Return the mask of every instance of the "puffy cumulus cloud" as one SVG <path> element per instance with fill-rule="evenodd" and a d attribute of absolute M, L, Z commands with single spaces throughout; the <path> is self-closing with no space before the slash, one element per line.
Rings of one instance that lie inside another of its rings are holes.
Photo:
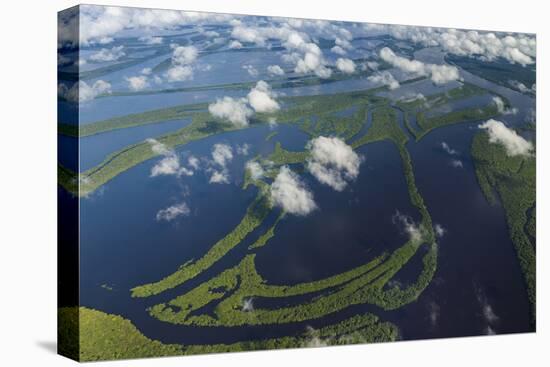
<path fill-rule="evenodd" d="M 347 54 L 347 51 L 340 46 L 337 45 L 331 48 L 331 52 L 336 53 L 334 54 L 340 55 L 342 56 Z"/>
<path fill-rule="evenodd" d="M 179 203 L 158 211 L 156 215 L 156 221 L 171 221 L 181 216 L 185 216 L 189 215 L 190 211 L 189 206 L 184 202 Z"/>
<path fill-rule="evenodd" d="M 255 112 L 264 113 L 270 113 L 278 111 L 280 107 L 278 103 L 275 99 L 276 95 L 272 90 L 269 84 L 262 80 L 257 82 L 255 87 L 251 90 L 247 96 L 248 102 Z"/>
<path fill-rule="evenodd" d="M 279 110 L 280 106 L 276 99 L 277 95 L 272 90 L 269 84 L 260 79 L 250 91 L 245 98 L 236 99 L 229 97 L 224 97 L 209 105 L 209 112 L 216 117 L 227 120 L 238 127 L 243 127 L 248 125 L 249 119 L 255 113 L 271 113 Z"/>
<path fill-rule="evenodd" d="M 488 335 L 492 335 L 496 334 L 495 328 L 500 318 L 498 317 L 489 301 L 489 300 L 482 288 L 478 286 L 474 286 L 475 288 L 476 296 L 481 309 L 481 315 L 486 325 L 485 330 Z"/>
<path fill-rule="evenodd" d="M 270 194 L 273 205 L 278 206 L 288 213 L 300 216 L 304 216 L 310 213 L 317 208 L 313 195 L 306 186 L 294 172 L 287 166 L 282 166 L 270 188 Z"/>
<path fill-rule="evenodd" d="M 247 298 L 244 298 L 242 304 L 242 311 L 246 312 L 250 312 L 254 311 L 253 298 L 251 297 Z"/>
<path fill-rule="evenodd" d="M 268 123 L 270 130 L 273 130 L 277 128 L 278 124 L 275 118 L 274 117 L 270 117 L 268 120 Z"/>
<path fill-rule="evenodd" d="M 517 134 L 517 132 L 507 127 L 503 122 L 491 119 L 478 126 L 481 129 L 485 129 L 489 135 L 489 143 L 495 143 L 502 144 L 506 150 L 508 156 L 519 156 L 517 155 L 527 156 L 531 155 L 533 150 L 533 144 Z"/>
<path fill-rule="evenodd" d="M 68 101 L 73 102 L 86 102 L 94 99 L 98 96 L 104 94 L 110 94 L 112 91 L 111 84 L 105 81 L 101 80 L 97 80 L 91 86 L 84 81 L 80 81 L 74 84 L 69 88 L 64 84 L 58 84 L 58 95 Z"/>
<path fill-rule="evenodd" d="M 447 154 L 452 155 L 457 155 L 458 153 L 459 152 L 449 146 L 449 144 L 444 141 L 442 142 L 441 143 L 441 147 Z"/>
<path fill-rule="evenodd" d="M 380 58 L 395 67 L 407 73 L 416 74 L 414 75 L 430 76 L 432 82 L 438 85 L 444 84 L 456 80 L 460 80 L 460 75 L 458 69 L 454 66 L 423 63 L 423 62 L 416 60 L 412 60 L 396 55 L 389 47 L 385 47 L 380 50 Z"/>
<path fill-rule="evenodd" d="M 270 65 L 267 67 L 267 71 L 269 75 L 274 76 L 281 76 L 285 75 L 285 73 L 283 69 L 278 65 Z"/>
<path fill-rule="evenodd" d="M 124 46 L 117 46 L 110 48 L 112 49 L 103 48 L 99 51 L 93 54 L 88 59 L 95 62 L 102 62 L 115 61 L 125 56 L 126 55 L 124 51 Z"/>
<path fill-rule="evenodd" d="M 409 240 L 417 243 L 422 241 L 423 237 L 422 231 L 419 225 L 414 222 L 412 218 L 397 211 L 392 218 L 393 223 L 401 226 L 402 230 L 409 236 Z"/>
<path fill-rule="evenodd" d="M 287 52 L 283 60 L 295 65 L 294 72 L 301 74 L 313 73 L 322 78 L 327 78 L 331 76 L 331 70 L 327 67 L 322 50 L 310 38 L 306 32 L 294 30 L 295 22 L 283 22 L 276 25 L 264 27 L 246 26 L 239 24 L 234 27 L 231 33 L 232 38 L 238 40 L 236 41 L 254 43 L 261 47 L 266 46 L 268 39 L 272 39 L 279 40 Z"/>
<path fill-rule="evenodd" d="M 198 49 L 193 46 L 186 46 L 170 45 L 173 50 L 171 59 L 172 65 L 166 73 L 166 77 L 169 82 L 179 82 L 189 80 L 193 78 L 194 71 L 192 65 L 196 60 L 198 56 Z"/>
<path fill-rule="evenodd" d="M 125 31 L 130 30 L 166 31 L 171 30 L 180 25 L 196 24 L 198 25 L 219 22 L 226 22 L 235 17 L 233 15 L 156 9 L 133 8 L 91 5 L 81 5 L 79 17 L 76 19 L 80 27 L 80 37 L 79 42 L 84 45 L 99 43 L 109 43 Z M 61 29 L 60 38 L 62 42 L 66 41 L 71 41 L 71 29 L 75 27 L 68 21 L 60 25 Z M 68 30 L 64 32 L 64 28 L 68 28 Z"/>
<path fill-rule="evenodd" d="M 406 39 L 430 47 L 438 46 L 447 52 L 455 55 L 473 57 L 488 61 L 492 61 L 498 58 L 503 58 L 512 63 L 517 63 L 524 66 L 535 63 L 536 51 L 536 39 L 535 35 L 525 34 L 512 34 L 489 32 L 468 31 L 452 29 L 425 27 L 403 26 L 387 25 L 389 26 L 380 26 L 386 32 L 399 39 Z"/>
<path fill-rule="evenodd" d="M 337 69 L 346 74 L 351 74 L 355 72 L 356 68 L 356 66 L 353 60 L 346 58 L 338 58 L 336 61 L 336 65 Z"/>
<path fill-rule="evenodd" d="M 310 156 L 307 162 L 307 169 L 318 181 L 329 186 L 338 191 L 342 191 L 347 186 L 348 182 L 355 179 L 359 173 L 359 167 L 362 161 L 358 154 L 353 151 L 353 149 L 342 140 L 336 137 L 325 137 L 321 136 L 310 141 L 307 146 L 310 152 Z"/>
<path fill-rule="evenodd" d="M 216 143 L 218 144 L 214 144 L 211 154 L 214 163 L 223 168 L 225 168 L 227 164 L 232 161 L 233 157 L 233 151 L 232 147 L 226 144 Z"/>
<path fill-rule="evenodd" d="M 446 234 L 447 230 L 440 224 L 435 224 L 434 227 L 434 229 L 436 236 L 441 238 L 442 237 Z"/>
<path fill-rule="evenodd" d="M 148 35 L 148 36 L 139 37 L 138 40 L 148 45 L 158 45 L 163 43 L 163 38 L 158 36 L 152 36 Z"/>
<path fill-rule="evenodd" d="M 249 153 L 251 147 L 250 144 L 246 143 L 242 144 L 237 144 L 236 149 L 237 154 L 240 155 L 247 156 Z"/>
<path fill-rule="evenodd" d="M 229 178 L 230 180 L 229 172 L 226 165 L 234 159 L 233 149 L 230 145 L 219 143 L 213 145 L 211 153 L 212 158 L 209 162 L 210 167 L 206 171 L 210 173 L 209 183 L 224 184 L 229 184 Z M 190 165 L 195 165 L 198 167 L 199 163 L 197 158 L 193 157 L 193 161 L 189 161 Z"/>
<path fill-rule="evenodd" d="M 233 40 L 228 44 L 228 48 L 231 49 L 241 49 L 243 46 L 241 42 L 234 40 Z"/>
<path fill-rule="evenodd" d="M 249 172 L 250 176 L 253 180 L 257 180 L 264 176 L 264 170 L 260 164 L 258 162 L 254 161 L 248 161 L 246 164 L 246 170 Z"/>
<path fill-rule="evenodd" d="M 432 327 L 436 327 L 437 326 L 440 315 L 440 306 L 436 303 L 431 301 L 428 305 L 430 324 L 431 322 Z"/>
<path fill-rule="evenodd" d="M 222 99 L 218 99 L 213 103 L 208 106 L 209 112 L 214 116 L 221 119 L 227 120 L 237 127 L 242 127 L 247 126 L 249 122 L 248 120 L 253 114 L 253 110 L 247 106 L 247 99 L 243 98 L 239 99 L 235 99 L 230 97 L 223 97 Z"/>
<path fill-rule="evenodd" d="M 517 108 L 507 108 L 505 103 L 504 102 L 501 97 L 495 95 L 492 99 L 493 103 L 496 105 L 498 113 L 506 115 L 510 114 L 514 114 L 513 115 L 517 114 L 518 110 Z"/>
<path fill-rule="evenodd" d="M 408 73 L 421 74 L 425 74 L 425 64 L 420 61 L 416 60 L 410 60 L 406 58 L 396 55 L 389 47 L 385 47 L 380 50 L 379 54 L 380 58 L 395 67 L 403 71 Z"/>
<path fill-rule="evenodd" d="M 427 67 L 428 72 L 431 76 L 431 80 L 437 85 L 441 85 L 449 82 L 461 79 L 458 68 L 454 66 L 446 65 L 426 64 L 426 69 Z"/>
<path fill-rule="evenodd" d="M 457 159 L 452 159 L 450 163 L 452 167 L 457 168 L 463 168 L 463 163 L 462 161 Z"/>
<path fill-rule="evenodd" d="M 531 88 L 528 88 L 525 84 L 520 82 L 516 80 L 509 80 L 508 83 L 514 88 L 518 90 L 522 93 L 536 94 L 536 83 L 532 84 Z"/>
<path fill-rule="evenodd" d="M 155 139 L 150 138 L 146 140 L 151 146 L 151 150 L 156 154 L 161 155 L 164 157 L 153 166 L 151 170 L 150 177 L 154 177 L 162 175 L 190 176 L 194 174 L 192 170 L 182 166 L 179 158 L 175 152 L 164 144 Z"/>
<path fill-rule="evenodd" d="M 176 65 L 167 70 L 166 77 L 169 82 L 179 82 L 189 80 L 193 78 L 193 70 L 191 66 L 186 66 Z"/>
<path fill-rule="evenodd" d="M 198 49 L 193 46 L 182 46 L 172 45 L 173 50 L 172 57 L 172 63 L 175 65 L 188 65 L 193 63 L 197 59 L 198 55 Z"/>
<path fill-rule="evenodd" d="M 188 165 L 192 168 L 196 170 L 199 169 L 200 165 L 200 160 L 196 157 L 192 155 L 188 157 Z"/>
<path fill-rule="evenodd" d="M 267 38 L 266 34 L 259 29 L 251 27 L 247 27 L 239 24 L 232 29 L 231 36 L 232 37 L 241 42 L 254 43 L 260 46 L 265 46 Z"/>
<path fill-rule="evenodd" d="M 368 77 L 367 80 L 378 85 L 383 85 L 387 86 L 391 91 L 400 87 L 400 84 L 389 71 L 381 71 L 383 72 L 378 72 Z"/>
<path fill-rule="evenodd" d="M 127 77 L 126 80 L 128 83 L 129 89 L 133 91 L 140 91 L 144 89 L 149 87 L 148 78 L 144 75 L 140 75 L 142 76 L 137 76 Z"/>
<path fill-rule="evenodd" d="M 501 57 L 512 63 L 517 63 L 525 66 L 533 63 L 536 55 L 536 40 L 534 36 L 525 34 L 507 35 L 490 32 L 464 31 L 454 29 L 444 30 L 429 28 L 415 28 L 414 34 L 412 35 L 413 41 L 419 41 L 424 44 L 429 43 L 440 46 L 446 51 L 453 54 L 463 56 L 477 56 L 484 60 L 491 61 Z"/>
<path fill-rule="evenodd" d="M 252 65 L 246 64 L 242 66 L 243 69 L 247 71 L 249 75 L 253 77 L 257 77 L 259 75 L 259 71 Z"/>
<path fill-rule="evenodd" d="M 295 62 L 296 65 L 294 71 L 299 74 L 313 73 L 321 78 L 329 78 L 332 74 L 331 69 L 327 68 L 325 59 L 321 50 L 315 43 L 310 43 L 302 42 L 301 44 L 291 47 L 297 47 L 295 48 L 304 54 L 302 55 L 296 52 L 291 53 L 289 59 Z"/>
<path fill-rule="evenodd" d="M 229 182 L 229 176 L 228 172 L 223 170 L 221 171 L 217 170 L 213 170 L 211 176 L 209 180 L 209 183 L 228 184 Z"/>

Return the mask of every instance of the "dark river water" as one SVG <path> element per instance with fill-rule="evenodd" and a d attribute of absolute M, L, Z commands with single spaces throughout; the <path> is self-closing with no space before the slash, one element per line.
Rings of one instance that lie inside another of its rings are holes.
<path fill-rule="evenodd" d="M 522 276 L 501 205 L 488 205 L 477 183 L 469 148 L 478 123 L 468 123 L 433 130 L 419 142 L 410 141 L 407 146 L 412 159 L 417 186 L 435 223 L 441 225 L 445 232 L 439 239 L 438 267 L 434 279 L 418 300 L 397 310 L 386 312 L 370 305 L 357 305 L 314 321 L 271 326 L 228 328 L 198 328 L 173 325 L 152 319 L 145 310 L 148 306 L 167 301 L 209 279 L 225 269 L 238 264 L 255 238 L 272 225 L 278 213 L 274 210 L 263 224 L 221 260 L 195 279 L 162 294 L 146 299 L 131 299 L 129 288 L 157 280 L 171 273 L 188 260 L 201 257 L 210 247 L 238 224 L 258 192 L 256 188 L 241 189 L 245 163 L 258 154 L 269 155 L 278 140 L 289 150 L 303 150 L 309 138 L 295 126 L 278 125 L 278 134 L 268 141 L 269 127 L 261 126 L 195 141 L 177 149 L 176 153 L 183 163 L 192 155 L 201 159 L 201 168 L 193 176 L 177 178 L 173 176 L 150 177 L 151 169 L 161 158 L 146 161 L 119 175 L 89 197 L 80 199 L 80 305 L 127 317 L 148 337 L 171 343 L 228 343 L 245 339 L 282 336 L 303 331 L 308 326 L 319 327 L 363 312 L 372 312 L 396 324 L 404 340 L 530 331 L 529 306 Z M 308 172 L 300 174 L 312 192 L 319 209 L 305 217 L 287 216 L 277 227 L 275 237 L 257 252 L 257 271 L 271 284 L 292 284 L 324 278 L 363 264 L 383 252 L 395 250 L 408 239 L 391 220 L 397 210 L 419 221 L 419 212 L 411 205 L 398 151 L 392 143 L 384 141 L 366 145 L 356 151 L 364 157 L 359 176 L 342 193 L 320 184 Z M 178 120 L 102 134 L 81 139 L 80 169 L 85 170 L 99 163 L 110 153 L 128 145 L 181 128 L 189 120 Z M 143 110 L 176 104 L 212 100 L 226 93 L 211 91 L 194 95 L 179 93 L 140 97 L 99 98 L 80 112 L 83 123 L 133 112 L 137 104 Z M 500 118 L 519 127 L 535 104 L 533 99 L 463 72 L 464 79 L 504 95 L 520 112 Z M 227 166 L 230 184 L 209 184 L 211 151 L 215 143 L 229 144 L 233 149 L 234 158 Z M 293 91 L 300 94 L 359 89 L 369 85 L 364 79 Z M 157 211 L 182 202 L 189 206 L 190 214 L 169 222 L 156 220 Z M 394 280 L 406 285 L 421 269 L 421 255 L 416 255 Z M 488 96 L 480 96 L 455 104 L 449 108 L 462 108 L 486 103 Z M 75 151 L 76 139 L 59 137 L 59 153 Z M 443 90 L 423 81 L 419 90 L 426 94 Z M 69 168 L 78 170 L 78 158 L 59 158 Z M 370 128 L 372 114 L 370 110 L 361 134 Z M 451 155 L 441 147 L 442 141 L 457 152 Z M 237 154 L 237 147 L 250 146 L 247 154 Z M 397 90 L 392 98 L 402 97 L 410 92 Z M 257 67 L 264 67 L 271 59 L 265 59 Z M 103 283 L 114 289 L 102 289 Z M 268 307 L 278 307 L 277 300 Z M 62 195 L 65 203 L 72 200 Z"/>

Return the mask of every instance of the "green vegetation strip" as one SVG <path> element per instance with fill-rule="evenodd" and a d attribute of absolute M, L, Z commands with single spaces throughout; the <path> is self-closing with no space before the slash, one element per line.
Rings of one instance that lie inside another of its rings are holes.
<path fill-rule="evenodd" d="M 495 204 L 499 198 L 504 209 L 511 238 L 514 244 L 527 287 L 527 293 L 532 307 L 531 312 L 533 323 L 536 319 L 536 263 L 535 244 L 530 242 L 529 233 L 534 239 L 535 217 L 535 210 L 532 210 L 530 219 L 527 213 L 534 208 L 536 200 L 536 160 L 534 156 L 508 156 L 505 149 L 502 145 L 489 142 L 488 133 L 480 132 L 475 137 L 472 144 L 472 155 L 475 161 L 476 172 L 479 184 L 485 196 L 490 203 Z"/>
<path fill-rule="evenodd" d="M 427 118 L 425 114 L 432 109 L 452 102 L 474 96 L 486 94 L 487 90 L 469 83 L 465 83 L 459 87 L 455 88 L 448 91 L 427 96 L 423 99 L 418 99 L 407 101 L 400 101 L 396 102 L 396 106 L 404 112 L 404 121 L 407 128 L 417 141 L 436 128 L 458 123 L 462 123 L 491 118 L 497 116 L 499 112 L 496 105 L 492 103 L 480 108 L 468 108 L 447 113 Z M 420 131 L 412 127 L 410 116 L 414 114 Z M 491 94 L 500 97 L 503 101 L 505 108 L 510 108 L 509 101 L 503 96 L 492 93 Z"/>
<path fill-rule="evenodd" d="M 375 316 L 371 314 L 358 315 L 337 323 L 316 330 L 309 329 L 296 336 L 289 336 L 270 339 L 246 341 L 229 344 L 193 345 L 167 344 L 146 337 L 128 320 L 123 317 L 84 307 L 59 308 L 60 336 L 59 342 L 60 353 L 81 361 L 91 361 L 199 354 L 304 347 L 324 345 L 335 345 L 382 342 L 397 340 L 398 330 L 396 326 L 388 322 L 382 322 Z M 68 338 L 72 335 L 79 335 L 79 338 Z M 68 350 L 69 345 L 72 349 Z"/>
<path fill-rule="evenodd" d="M 422 216 L 422 222 L 419 226 L 421 238 L 412 239 L 391 254 L 383 254 L 366 264 L 346 272 L 313 282 L 294 285 L 270 285 L 257 273 L 254 261 L 255 255 L 247 255 L 238 265 L 223 272 L 182 295 L 166 303 L 158 304 L 148 309 L 152 316 L 169 323 L 202 326 L 232 326 L 297 322 L 322 317 L 328 314 L 340 311 L 354 304 L 367 303 L 375 304 L 386 309 L 397 308 L 416 299 L 430 282 L 437 266 L 437 247 L 434 241 L 431 219 L 422 199 L 415 186 L 412 164 L 405 146 L 408 138 L 397 124 L 395 110 L 389 107 L 382 107 L 373 111 L 373 125 L 367 134 L 354 143 L 354 148 L 374 141 L 387 140 L 394 142 L 400 151 L 412 203 L 418 208 Z M 404 290 L 396 286 L 387 290 L 383 288 L 392 278 L 412 257 L 423 243 L 428 243 L 429 250 L 423 259 L 423 267 L 416 281 Z M 324 290 L 323 295 L 296 306 L 274 309 L 247 309 L 243 306 L 246 300 L 257 297 L 280 298 L 310 294 Z M 273 153 L 281 159 L 268 159 L 281 165 L 306 161 L 306 154 L 301 156 L 281 154 L 280 150 Z M 215 305 L 213 313 L 201 313 L 202 310 L 211 304 Z M 259 243 L 271 235 L 269 230 L 258 238 Z"/>
<path fill-rule="evenodd" d="M 260 192 L 260 193 L 253 203 L 249 207 L 245 215 L 239 224 L 227 235 L 210 248 L 210 249 L 203 257 L 196 261 L 191 261 L 180 267 L 177 271 L 157 282 L 139 286 L 132 289 L 132 297 L 146 297 L 154 295 L 175 287 L 194 277 L 211 266 L 241 242 L 246 236 L 260 225 L 267 216 L 271 208 L 270 202 L 266 195 Z"/>

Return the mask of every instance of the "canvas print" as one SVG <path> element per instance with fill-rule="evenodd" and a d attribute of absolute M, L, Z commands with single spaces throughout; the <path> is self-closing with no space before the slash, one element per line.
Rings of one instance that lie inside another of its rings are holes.
<path fill-rule="evenodd" d="M 58 98 L 59 354 L 84 361 L 307 347 L 530 332 L 536 328 L 535 260 L 536 256 L 536 38 L 534 34 L 180 11 L 82 5 L 58 13 Z"/>

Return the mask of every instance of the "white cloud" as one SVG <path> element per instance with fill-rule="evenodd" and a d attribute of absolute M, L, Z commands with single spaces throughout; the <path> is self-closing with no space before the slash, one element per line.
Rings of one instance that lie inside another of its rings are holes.
<path fill-rule="evenodd" d="M 175 65 L 188 65 L 193 63 L 197 59 L 198 55 L 198 49 L 193 46 L 182 46 L 172 45 L 173 50 L 172 57 L 172 63 Z"/>
<path fill-rule="evenodd" d="M 58 95 L 64 98 L 69 101 L 74 102 L 86 102 L 94 99 L 98 96 L 102 94 L 111 94 L 111 84 L 105 81 L 101 80 L 97 80 L 91 86 L 84 81 L 80 81 L 77 83 L 73 84 L 71 88 L 67 88 L 64 84 L 58 84 Z"/>
<path fill-rule="evenodd" d="M 172 30 L 174 27 L 182 25 L 197 24 L 217 22 L 227 22 L 235 16 L 226 14 L 205 13 L 158 9 L 151 9 L 89 5 L 82 5 L 79 7 L 80 13 L 78 19 L 80 27 L 80 43 L 84 45 L 96 43 L 107 43 L 111 42 L 122 32 L 126 30 Z M 61 27 L 61 41 L 71 41 L 74 36 L 69 32 L 63 31 L 64 27 Z M 64 26 L 70 31 L 71 24 L 68 23 Z"/>
<path fill-rule="evenodd" d="M 264 176 L 264 171 L 262 167 L 258 162 L 254 161 L 248 161 L 246 164 L 246 168 L 249 172 L 252 179 L 257 180 Z"/>
<path fill-rule="evenodd" d="M 267 71 L 269 75 L 274 76 L 283 76 L 285 73 L 283 69 L 278 65 L 270 65 L 267 67 Z"/>
<path fill-rule="evenodd" d="M 188 66 L 183 66 L 177 65 L 179 66 L 174 66 L 169 69 L 166 74 L 168 81 L 173 82 L 179 82 L 189 80 L 193 78 L 193 71 L 192 67 Z"/>
<path fill-rule="evenodd" d="M 127 77 L 126 80 L 128 83 L 129 88 L 133 91 L 140 91 L 148 87 L 149 87 L 148 79 L 147 76 L 143 75 L 139 76 Z"/>
<path fill-rule="evenodd" d="M 288 213 L 301 216 L 305 216 L 317 208 L 313 198 L 313 194 L 308 189 L 298 176 L 286 166 L 282 166 L 280 170 L 271 186 L 270 192 L 271 194 L 271 199 L 274 205 L 280 207 Z"/>
<path fill-rule="evenodd" d="M 228 184 L 229 182 L 229 177 L 228 172 L 224 170 L 220 171 L 216 170 L 213 170 L 209 182 L 210 183 Z"/>
<path fill-rule="evenodd" d="M 400 84 L 389 71 L 381 71 L 383 72 L 378 72 L 368 77 L 367 80 L 378 85 L 383 85 L 387 86 L 391 91 L 400 87 Z"/>
<path fill-rule="evenodd" d="M 250 312 L 254 311 L 253 298 L 251 297 L 249 298 L 244 298 L 243 300 L 242 311 L 246 312 Z"/>
<path fill-rule="evenodd" d="M 437 303 L 433 302 L 429 302 L 429 312 L 430 322 L 432 326 L 433 327 L 437 326 L 438 321 L 440 316 L 440 307 Z"/>
<path fill-rule="evenodd" d="M 233 158 L 233 150 L 230 145 L 218 143 L 214 144 L 211 155 L 214 162 L 221 167 L 224 168 L 226 167 L 227 163 L 231 162 Z"/>
<path fill-rule="evenodd" d="M 280 107 L 278 103 L 275 99 L 276 95 L 271 89 L 270 85 L 262 80 L 257 82 L 255 87 L 251 89 L 251 90 L 247 96 L 249 104 L 253 108 L 255 112 L 264 113 L 270 113 L 278 111 Z"/>
<path fill-rule="evenodd" d="M 188 165 L 194 169 L 196 170 L 199 169 L 200 163 L 199 159 L 192 155 L 188 157 Z"/>
<path fill-rule="evenodd" d="M 246 98 L 235 99 L 230 97 L 224 97 L 209 105 L 209 112 L 216 117 L 227 120 L 237 127 L 243 127 L 248 125 L 248 120 L 255 112 L 260 113 L 270 113 L 278 111 L 281 108 L 276 100 L 277 95 L 272 90 L 269 84 L 260 79 L 250 91 Z"/>
<path fill-rule="evenodd" d="M 331 52 L 342 56 L 347 54 L 347 51 L 345 50 L 340 46 L 337 45 L 331 48 Z"/>
<path fill-rule="evenodd" d="M 416 60 L 412 60 L 396 55 L 389 47 L 385 47 L 380 50 L 380 58 L 395 67 L 407 73 L 424 76 L 430 76 L 432 81 L 433 82 L 438 85 L 444 84 L 448 82 L 461 79 L 457 67 L 446 65 L 429 64 Z"/>
<path fill-rule="evenodd" d="M 141 70 L 141 74 L 144 75 L 150 75 L 152 73 L 152 69 L 150 67 L 146 67 Z"/>
<path fill-rule="evenodd" d="M 452 54 L 463 56 L 476 57 L 488 61 L 492 61 L 499 58 L 503 58 L 512 63 L 518 63 L 524 66 L 535 62 L 536 52 L 536 38 L 534 35 L 522 34 L 516 34 L 512 35 L 503 33 L 484 32 L 425 27 L 399 26 L 382 26 L 392 35 L 399 39 L 407 39 L 420 44 L 431 47 L 440 46 L 445 51 Z"/>
<path fill-rule="evenodd" d="M 233 40 L 228 44 L 229 49 L 241 49 L 243 46 L 240 41 Z"/>
<path fill-rule="evenodd" d="M 254 66 L 249 64 L 246 64 L 242 66 L 243 69 L 247 71 L 249 75 L 253 77 L 257 77 L 259 74 L 259 72 Z"/>
<path fill-rule="evenodd" d="M 218 99 L 213 103 L 208 106 L 208 109 L 211 114 L 216 117 L 227 120 L 237 127 L 244 127 L 248 125 L 248 118 L 253 115 L 253 110 L 247 106 L 247 100 L 244 98 L 238 99 L 234 99 L 230 97 L 223 97 L 222 99 Z"/>
<path fill-rule="evenodd" d="M 176 152 L 169 148 L 164 144 L 160 142 L 155 139 L 150 138 L 146 140 L 151 146 L 151 150 L 155 153 L 164 156 L 163 158 L 152 167 L 150 177 L 154 177 L 162 175 L 191 176 L 195 173 L 192 170 L 185 167 L 181 166 L 179 157 L 177 156 Z"/>
<path fill-rule="evenodd" d="M 501 97 L 495 95 L 492 99 L 493 103 L 496 105 L 498 113 L 506 115 L 510 114 L 514 115 L 517 114 L 518 110 L 517 108 L 506 108 L 505 104 Z"/>
<path fill-rule="evenodd" d="M 168 207 L 157 212 L 156 217 L 156 221 L 171 221 L 180 216 L 185 216 L 189 215 L 190 211 L 189 207 L 185 202 L 181 202 L 181 203 Z"/>
<path fill-rule="evenodd" d="M 516 80 L 510 80 L 508 83 L 513 87 L 519 90 L 520 92 L 525 93 L 536 93 L 536 83 L 532 84 L 531 88 L 528 88 L 525 84 L 520 82 Z"/>
<path fill-rule="evenodd" d="M 436 236 L 441 238 L 442 237 L 446 234 L 447 230 L 441 225 L 439 224 L 435 224 L 434 227 L 435 232 Z"/>
<path fill-rule="evenodd" d="M 368 68 L 375 71 L 379 69 L 379 63 L 375 61 L 367 61 L 366 64 Z"/>
<path fill-rule="evenodd" d="M 125 46 L 116 46 L 110 49 L 104 48 L 97 52 L 93 54 L 89 57 L 89 60 L 97 62 L 115 61 L 125 56 L 125 52 L 123 50 Z"/>
<path fill-rule="evenodd" d="M 342 140 L 336 137 L 325 137 L 321 136 L 310 141 L 307 146 L 310 152 L 310 156 L 307 162 L 307 169 L 318 181 L 329 186 L 338 191 L 342 191 L 347 185 L 349 181 L 353 180 L 358 176 L 361 159 L 353 149 Z"/>
<path fill-rule="evenodd" d="M 231 36 L 239 41 L 244 42 L 255 43 L 261 46 L 265 45 L 266 38 L 259 30 L 255 28 L 247 27 L 241 25 L 237 25 L 232 29 Z"/>
<path fill-rule="evenodd" d="M 508 156 L 515 156 L 519 155 L 528 156 L 532 154 L 533 148 L 533 144 L 517 134 L 517 132 L 507 127 L 503 122 L 491 119 L 479 125 L 479 128 L 486 129 L 489 135 L 489 142 L 502 144 L 505 148 Z"/>
<path fill-rule="evenodd" d="M 172 59 L 172 67 L 167 71 L 166 76 L 169 82 L 179 82 L 189 80 L 193 78 L 193 67 L 191 66 L 196 60 L 198 56 L 198 49 L 193 46 L 185 46 L 171 45 L 173 51 L 171 61 Z"/>
<path fill-rule="evenodd" d="M 161 37 L 156 36 L 152 36 L 148 35 L 150 36 L 144 36 L 139 38 L 138 40 L 148 45 L 155 45 L 162 44 L 163 42 L 163 38 Z"/>
<path fill-rule="evenodd" d="M 441 142 L 441 146 L 444 151 L 448 154 L 451 155 L 457 155 L 458 153 L 459 152 L 451 148 L 445 141 Z"/>
<path fill-rule="evenodd" d="M 346 74 L 351 74 L 355 72 L 356 68 L 356 66 L 352 59 L 345 58 L 338 58 L 336 61 L 336 65 L 337 69 Z"/>
<path fill-rule="evenodd" d="M 450 163 L 452 167 L 457 168 L 463 168 L 463 163 L 462 161 L 457 159 L 452 159 Z"/>
<path fill-rule="evenodd" d="M 251 147 L 250 144 L 246 143 L 245 143 L 241 145 L 237 144 L 236 149 L 237 154 L 247 156 Z"/>
<path fill-rule="evenodd" d="M 266 46 L 268 39 L 275 39 L 280 40 L 282 45 L 289 54 L 284 55 L 284 60 L 295 65 L 294 72 L 301 74 L 313 73 L 322 78 L 327 78 L 331 76 L 331 70 L 326 67 L 326 63 L 322 51 L 310 38 L 307 33 L 298 31 L 292 28 L 297 24 L 296 20 L 289 20 L 280 24 L 266 27 L 243 26 L 242 24 L 235 25 L 232 31 L 231 36 L 235 39 L 242 42 L 250 42 L 262 47 Z M 346 39 L 349 35 L 342 31 L 339 35 Z M 307 22 L 301 21 L 301 27 Z"/>
<path fill-rule="evenodd" d="M 499 318 L 495 312 L 483 290 L 479 287 L 476 286 L 475 290 L 476 292 L 477 299 L 480 305 L 481 309 L 481 314 L 486 324 L 486 332 L 488 335 L 492 335 L 496 334 L 494 327 L 498 322 Z"/>
<path fill-rule="evenodd" d="M 275 130 L 273 129 L 277 128 L 278 124 L 275 118 L 274 117 L 270 117 L 268 120 L 268 123 L 270 130 Z"/>
<path fill-rule="evenodd" d="M 397 210 L 392 218 L 393 224 L 398 224 L 402 226 L 404 232 L 409 236 L 409 240 L 414 242 L 418 242 L 422 241 L 422 232 L 419 226 L 415 223 L 411 217 L 402 214 Z"/>

